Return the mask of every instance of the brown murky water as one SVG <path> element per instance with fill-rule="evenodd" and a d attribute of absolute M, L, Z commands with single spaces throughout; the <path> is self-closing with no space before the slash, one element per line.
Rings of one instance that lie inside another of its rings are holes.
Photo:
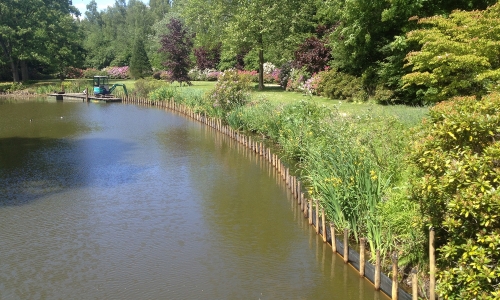
<path fill-rule="evenodd" d="M 332 253 L 307 224 L 276 174 L 267 164 L 231 140 L 200 124 L 166 111 L 130 105 L 35 101 L 0 101 L 0 299 L 387 299 Z"/>

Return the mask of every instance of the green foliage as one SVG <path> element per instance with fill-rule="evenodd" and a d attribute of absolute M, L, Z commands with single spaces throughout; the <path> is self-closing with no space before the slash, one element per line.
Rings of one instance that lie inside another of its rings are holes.
<path fill-rule="evenodd" d="M 478 101 L 473 97 L 456 98 L 439 104 L 430 110 L 429 119 L 423 123 L 418 139 L 414 142 L 411 160 L 416 168 L 412 185 L 412 198 L 420 205 L 425 223 L 436 228 L 437 243 L 439 254 L 439 291 L 445 299 L 498 299 L 500 295 L 500 222 L 500 141 L 500 94 L 492 93 Z"/>
<path fill-rule="evenodd" d="M 95 76 L 106 76 L 108 75 L 106 71 L 102 70 L 103 71 L 92 68 L 88 68 L 83 71 L 83 75 L 85 79 L 86 78 L 90 79 L 94 77 Z"/>
<path fill-rule="evenodd" d="M 207 94 L 208 101 L 212 103 L 214 107 L 221 111 L 223 119 L 225 119 L 228 113 L 233 110 L 244 105 L 250 101 L 250 84 L 251 80 L 250 76 L 240 74 L 235 69 L 225 71 L 220 75 L 214 89 Z"/>
<path fill-rule="evenodd" d="M 419 23 L 427 27 L 408 33 L 408 39 L 423 45 L 420 51 L 410 52 L 406 57 L 409 66 L 412 66 L 412 73 L 406 75 L 402 78 L 406 87 L 416 86 L 420 87 L 420 92 L 428 103 L 438 102 L 454 96 L 460 96 L 473 95 L 479 97 L 491 90 L 497 89 L 500 78 L 500 62 L 498 55 L 500 48 L 500 5 L 496 4 L 484 11 L 454 11 L 449 17 L 439 16 L 421 19 Z"/>
<path fill-rule="evenodd" d="M 13 82 L 15 83 L 0 83 L 0 93 L 11 93 L 24 88 L 23 84 L 21 83 L 17 83 Z"/>
<path fill-rule="evenodd" d="M 163 86 L 169 84 L 164 82 L 152 79 L 140 79 L 135 82 L 135 84 L 134 89 L 129 92 L 129 94 L 141 97 L 146 97 L 152 92 L 157 89 L 162 87 Z"/>
<path fill-rule="evenodd" d="M 307 72 L 306 68 L 304 67 L 302 68 L 296 69 L 294 68 L 290 69 L 288 77 L 286 84 L 286 90 L 289 91 L 303 91 L 305 82 L 310 78 L 311 74 Z M 284 79 L 280 78 L 280 81 Z"/>
<path fill-rule="evenodd" d="M 1 61 L 9 62 L 13 81 L 17 83 L 20 79 L 18 67 L 21 66 L 22 80 L 25 81 L 29 80 L 28 63 L 34 61 L 38 65 L 43 65 L 51 72 L 62 74 L 65 68 L 74 64 L 78 64 L 82 54 L 80 43 L 81 38 L 76 21 L 70 13 L 78 14 L 77 10 L 66 1 L 54 0 L 26 0 L 22 1 L 4 0 L 0 4 L 0 50 Z"/>
<path fill-rule="evenodd" d="M 370 110 L 364 114 L 350 116 L 333 111 L 312 101 L 303 101 L 286 105 L 275 104 L 263 98 L 232 111 L 227 118 L 230 126 L 270 139 L 280 145 L 283 157 L 290 161 L 296 161 L 310 188 L 309 195 L 320 200 L 327 212 L 327 218 L 335 222 L 337 229 L 350 228 L 354 238 L 367 237 L 373 254 L 375 247 L 385 253 L 396 249 L 400 254 L 401 266 L 421 263 L 424 255 L 424 235 L 417 229 L 421 227 L 418 205 L 408 201 L 406 188 L 409 175 L 401 171 L 405 169 L 405 147 L 410 139 L 409 132 L 397 118 L 385 116 L 377 116 Z"/>
<path fill-rule="evenodd" d="M 362 83 L 362 79 L 345 73 L 340 72 L 336 69 L 331 69 L 326 71 L 320 72 L 321 76 L 321 80 L 317 88 L 317 91 L 319 94 L 332 99 L 345 100 L 356 100 L 363 101 L 368 99 L 368 94 L 364 91 Z"/>
<path fill-rule="evenodd" d="M 151 65 L 144 47 L 143 39 L 141 35 L 137 34 L 135 38 L 135 42 L 132 51 L 132 55 L 130 61 L 130 66 L 129 70 L 131 74 L 134 78 L 142 78 L 146 75 L 149 75 L 151 71 Z"/>
<path fill-rule="evenodd" d="M 150 100 L 155 101 L 166 101 L 170 100 L 179 94 L 176 88 L 177 87 L 168 86 L 164 86 L 149 92 L 148 97 Z"/>

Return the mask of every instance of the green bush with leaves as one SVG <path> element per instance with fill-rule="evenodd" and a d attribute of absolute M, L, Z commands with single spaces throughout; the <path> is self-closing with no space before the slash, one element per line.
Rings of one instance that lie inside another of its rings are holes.
<path fill-rule="evenodd" d="M 412 185 L 412 199 L 420 205 L 425 223 L 436 228 L 437 236 L 439 292 L 444 299 L 500 299 L 500 131 L 500 93 L 491 93 L 479 101 L 472 97 L 455 98 L 439 104 L 430 110 L 429 119 L 424 122 L 418 137 L 414 143 L 411 159 L 416 168 Z"/>
<path fill-rule="evenodd" d="M 175 97 L 178 93 L 176 87 L 170 86 L 164 86 L 149 92 L 148 97 L 150 100 L 157 101 L 166 101 L 170 100 Z"/>
<path fill-rule="evenodd" d="M 332 99 L 341 100 L 346 100 L 363 101 L 368 99 L 368 94 L 364 91 L 363 86 L 362 79 L 345 73 L 340 72 L 335 69 L 331 69 L 326 71 L 321 72 L 321 81 L 318 85 L 317 90 L 318 94 Z"/>
<path fill-rule="evenodd" d="M 21 83 L 13 83 L 7 82 L 9 83 L 0 83 L 0 93 L 11 93 L 24 88 L 23 84 Z"/>
<path fill-rule="evenodd" d="M 439 102 L 454 96 L 481 96 L 492 90 L 499 88 L 500 72 L 500 62 L 499 58 L 500 46 L 500 5 L 496 4 L 483 11 L 455 11 L 447 17 L 443 16 L 437 16 L 420 19 L 418 23 L 426 26 L 422 29 L 409 32 L 407 36 L 409 42 L 417 42 L 421 45 L 421 50 L 408 53 L 406 57 L 407 65 L 412 67 L 412 72 L 402 77 L 405 89 L 418 87 L 417 96 L 422 96 L 425 101 L 429 103 Z"/>
<path fill-rule="evenodd" d="M 167 89 L 169 89 L 170 84 L 165 82 L 152 79 L 140 79 L 135 82 L 134 87 L 129 93 L 129 94 L 140 97 L 146 97 L 152 92 L 164 86 L 168 86 Z"/>
<path fill-rule="evenodd" d="M 226 71 L 220 75 L 214 89 L 207 93 L 206 98 L 216 110 L 220 111 L 221 116 L 225 121 L 228 114 L 233 110 L 244 105 L 250 101 L 251 77 L 237 72 L 239 71 L 233 69 Z"/>

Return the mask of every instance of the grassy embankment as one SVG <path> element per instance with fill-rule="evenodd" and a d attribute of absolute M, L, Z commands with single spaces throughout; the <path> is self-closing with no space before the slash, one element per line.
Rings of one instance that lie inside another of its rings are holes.
<path fill-rule="evenodd" d="M 407 163 L 408 145 L 412 138 L 412 127 L 418 124 L 427 112 L 427 108 L 400 106 L 384 106 L 372 103 L 356 103 L 332 100 L 322 97 L 285 92 L 277 87 L 268 86 L 264 91 L 253 90 L 250 104 L 230 111 L 222 113 L 208 100 L 201 95 L 216 86 L 211 82 L 194 82 L 192 87 L 172 88 L 162 88 L 161 92 L 150 94 L 156 100 L 169 99 L 173 97 L 175 101 L 190 106 L 196 111 L 223 118 L 233 128 L 242 130 L 268 142 L 279 145 L 280 155 L 287 160 L 307 184 L 309 196 L 318 199 L 326 211 L 328 220 L 334 222 L 337 230 L 349 229 L 351 237 L 355 240 L 366 236 L 371 254 L 380 249 L 385 258 L 394 251 L 398 253 L 400 266 L 407 271 L 410 266 L 420 265 L 420 270 L 426 270 L 426 240 L 417 204 L 409 200 L 409 182 L 412 175 Z"/>
<path fill-rule="evenodd" d="M 409 150 L 407 146 L 412 138 L 410 128 L 418 124 L 427 112 L 427 108 L 400 106 L 384 106 L 372 103 L 356 103 L 331 100 L 326 98 L 285 91 L 276 86 L 267 86 L 264 91 L 253 90 L 251 97 L 253 103 L 229 112 L 224 118 L 229 125 L 260 137 L 271 143 L 279 145 L 281 155 L 297 168 L 297 172 L 307 184 L 309 197 L 317 198 L 325 209 L 329 220 L 334 222 L 338 230 L 348 228 L 353 239 L 357 240 L 361 237 L 366 237 L 372 254 L 376 248 L 386 255 L 393 251 L 397 251 L 401 267 L 419 265 L 425 271 L 425 238 L 419 216 L 419 206 L 409 200 L 408 184 L 411 173 L 407 166 L 406 159 Z M 142 96 L 153 90 L 163 86 L 162 93 L 155 94 L 160 98 L 172 98 L 176 101 L 190 106 L 197 111 L 216 116 L 221 114 L 202 95 L 215 87 L 215 82 L 193 82 L 192 86 L 181 87 L 160 82 L 136 82 L 132 80 L 112 80 L 111 83 L 124 83 L 131 94 Z M 61 89 L 59 81 L 38 82 L 25 87 L 29 90 L 41 94 Z M 66 92 L 81 92 L 90 82 L 83 79 L 64 82 Z"/>

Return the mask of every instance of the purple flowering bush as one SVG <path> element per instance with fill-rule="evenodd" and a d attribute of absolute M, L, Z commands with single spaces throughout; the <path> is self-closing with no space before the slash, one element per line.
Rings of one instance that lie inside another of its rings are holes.
<path fill-rule="evenodd" d="M 303 91 L 303 86 L 306 81 L 310 78 L 310 76 L 305 69 L 306 68 L 302 68 L 300 69 L 291 69 L 291 71 L 287 82 L 286 89 L 288 91 Z"/>
<path fill-rule="evenodd" d="M 82 69 L 77 68 L 73 67 L 67 67 L 65 70 L 65 76 L 66 78 L 75 79 L 79 79 L 84 77 L 84 70 Z"/>
<path fill-rule="evenodd" d="M 304 84 L 302 86 L 303 91 L 308 94 L 313 95 L 320 95 L 318 91 L 318 88 L 321 83 L 321 72 L 312 75 L 312 77 L 306 80 Z"/>
<path fill-rule="evenodd" d="M 111 67 L 111 66 L 104 69 L 102 70 L 106 72 L 109 77 L 109 78 L 116 79 L 126 79 L 130 78 L 129 75 L 129 68 L 128 66 L 118 67 Z"/>
<path fill-rule="evenodd" d="M 226 71 L 220 75 L 214 89 L 210 91 L 207 95 L 208 100 L 216 110 L 220 112 L 221 117 L 225 118 L 230 111 L 242 106 L 250 101 L 250 90 L 251 76 L 247 72 L 243 72 L 232 69 Z"/>

